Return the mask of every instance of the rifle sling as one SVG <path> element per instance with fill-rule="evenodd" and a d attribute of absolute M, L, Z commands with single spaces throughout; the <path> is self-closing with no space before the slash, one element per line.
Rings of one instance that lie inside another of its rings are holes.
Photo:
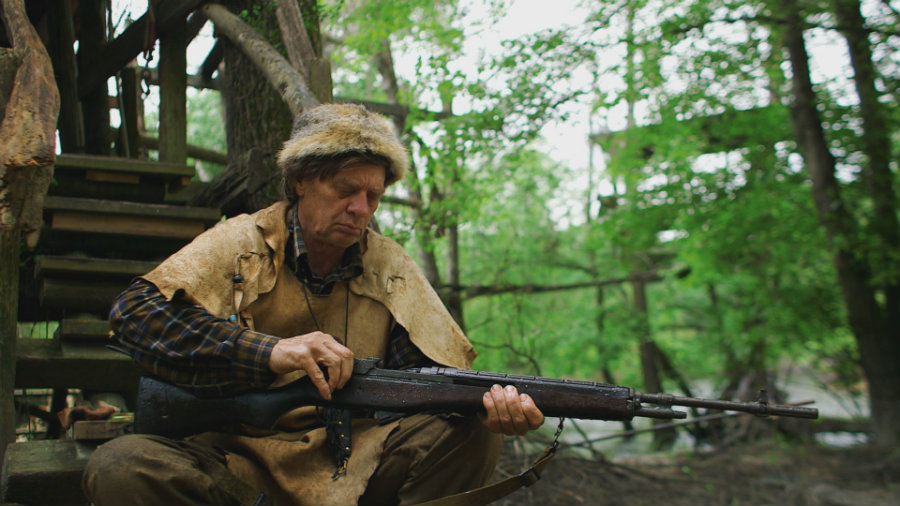
<path fill-rule="evenodd" d="M 544 469 L 556 453 L 556 445 L 549 445 L 540 456 L 533 461 L 530 467 L 519 474 L 479 488 L 464 492 L 447 496 L 421 503 L 417 506 L 480 506 L 488 504 L 506 496 L 525 486 L 531 486 L 539 480 Z M 201 461 L 201 465 L 219 487 L 235 499 L 243 506 L 271 506 L 271 499 L 261 492 L 246 484 L 221 465 L 210 465 Z"/>
<path fill-rule="evenodd" d="M 479 488 L 421 503 L 417 506 L 479 506 L 491 503 L 514 492 L 523 486 L 531 486 L 539 480 L 544 469 L 556 452 L 556 444 L 547 447 L 543 453 L 533 461 L 530 467 L 519 474 Z"/>

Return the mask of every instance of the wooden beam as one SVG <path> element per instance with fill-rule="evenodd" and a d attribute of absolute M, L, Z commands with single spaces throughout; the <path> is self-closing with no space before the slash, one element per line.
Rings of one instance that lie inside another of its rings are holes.
<path fill-rule="evenodd" d="M 217 39 L 214 45 L 202 63 L 200 67 L 198 76 L 189 76 L 188 80 L 190 85 L 194 86 L 191 82 L 191 77 L 200 77 L 204 82 L 208 82 L 212 81 L 212 76 L 217 70 L 224 57 L 224 47 L 220 39 Z"/>
<path fill-rule="evenodd" d="M 106 84 L 106 80 L 137 57 L 144 50 L 152 48 L 157 34 L 165 33 L 173 23 L 179 20 L 183 22 L 188 13 L 195 10 L 202 0 L 167 0 L 159 2 L 150 2 L 151 5 L 157 5 L 154 18 L 156 33 L 149 32 L 150 16 L 146 13 L 133 23 L 118 37 L 112 41 L 104 48 L 92 57 L 94 65 L 82 69 L 79 75 L 78 84 L 79 95 L 83 98 L 92 90 Z M 147 38 L 148 32 L 152 36 Z"/>
<path fill-rule="evenodd" d="M 188 143 L 187 148 L 187 157 L 219 164 L 224 166 L 228 164 L 227 155 L 226 153 Z M 156 150 L 159 146 L 159 139 L 146 135 L 141 135 L 142 142 L 149 150 Z"/>
<path fill-rule="evenodd" d="M 105 6 L 104 0 L 79 0 L 77 16 L 80 24 L 78 53 L 76 57 L 79 75 L 77 89 L 81 102 L 85 136 L 84 151 L 95 155 L 108 155 L 110 151 L 109 130 L 110 121 L 109 102 L 106 76 L 90 84 L 85 83 L 83 78 L 95 71 L 107 61 L 102 55 L 107 49 Z M 116 71 L 123 66 L 127 62 L 117 66 Z"/>
<path fill-rule="evenodd" d="M 83 152 L 85 144 L 85 136 L 81 104 L 78 96 L 76 62 L 74 48 L 75 36 L 72 5 L 71 1 L 63 1 L 57 3 L 57 8 L 47 9 L 49 27 L 48 31 L 52 47 L 50 54 L 53 61 L 54 72 L 60 95 L 60 111 L 58 125 L 61 149 L 68 152 Z"/>
<path fill-rule="evenodd" d="M 160 67 L 159 146 L 160 160 L 173 163 L 185 163 L 187 159 L 187 130 L 186 91 L 187 85 L 186 72 L 187 24 L 183 18 L 172 22 L 167 32 L 160 37 Z"/>
<path fill-rule="evenodd" d="M 140 133 L 144 128 L 143 109 L 143 102 L 141 96 L 140 80 L 137 67 L 129 66 L 121 69 L 121 84 L 119 92 L 120 100 L 119 108 L 122 119 L 122 125 L 119 129 L 119 139 L 124 139 L 127 152 L 122 155 L 131 158 L 139 158 L 141 154 L 141 144 Z"/>

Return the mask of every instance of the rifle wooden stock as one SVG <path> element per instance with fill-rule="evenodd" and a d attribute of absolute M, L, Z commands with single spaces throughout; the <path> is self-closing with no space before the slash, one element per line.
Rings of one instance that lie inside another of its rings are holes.
<path fill-rule="evenodd" d="M 404 370 L 379 369 L 375 359 L 357 360 L 353 376 L 342 389 L 333 392 L 331 401 L 323 399 L 307 377 L 275 389 L 258 390 L 221 398 L 200 398 L 181 388 L 151 377 L 141 378 L 134 427 L 134 432 L 177 437 L 240 424 L 271 429 L 282 414 L 298 406 L 313 405 L 408 413 L 458 413 L 469 416 L 483 409 L 482 396 L 494 384 L 515 386 L 521 393 L 528 393 L 546 416 L 607 420 L 629 420 L 636 416 L 671 419 L 686 417 L 685 413 L 672 410 L 671 405 L 708 407 L 755 413 L 812 418 L 819 416 L 816 409 L 769 405 L 764 402 L 740 403 L 654 394 L 643 394 L 631 388 L 601 383 L 503 374 L 438 367 Z M 662 406 L 644 406 L 643 403 L 658 403 Z M 716 406 L 725 402 L 727 407 Z"/>

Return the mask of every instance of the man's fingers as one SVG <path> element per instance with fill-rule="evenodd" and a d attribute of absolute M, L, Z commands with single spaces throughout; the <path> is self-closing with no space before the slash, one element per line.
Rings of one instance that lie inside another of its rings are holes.
<path fill-rule="evenodd" d="M 544 421 L 544 415 L 537 407 L 532 398 L 527 394 L 520 394 L 520 401 L 530 430 L 536 429 L 543 425 Z"/>
<path fill-rule="evenodd" d="M 524 435 L 530 430 L 540 427 L 544 421 L 544 417 L 530 396 L 526 394 L 519 394 L 516 388 L 512 386 L 503 388 L 495 384 L 483 397 L 484 413 L 480 415 L 481 422 L 491 431 L 509 435 Z"/>
<path fill-rule="evenodd" d="M 515 435 L 523 435 L 527 433 L 529 429 L 529 424 L 523 409 L 521 402 L 521 398 L 516 388 L 512 386 L 507 386 L 503 391 L 506 402 L 507 412 L 508 410 L 511 429 Z"/>
<path fill-rule="evenodd" d="M 331 400 L 331 393 L 332 389 L 329 383 L 326 379 L 323 371 L 316 362 L 311 359 L 311 357 L 302 363 L 301 368 L 306 371 L 307 374 L 313 384 L 317 389 L 322 397 L 327 400 Z M 332 374 L 330 370 L 328 374 Z"/>

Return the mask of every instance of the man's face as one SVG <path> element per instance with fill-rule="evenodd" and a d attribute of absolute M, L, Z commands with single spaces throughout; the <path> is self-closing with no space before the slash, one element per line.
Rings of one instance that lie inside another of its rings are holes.
<path fill-rule="evenodd" d="M 314 179 L 295 182 L 295 190 L 299 198 L 298 213 L 304 240 L 308 248 L 323 251 L 333 250 L 337 254 L 359 240 L 378 206 L 380 199 L 385 191 L 385 170 L 382 166 L 366 163 L 361 163 L 341 169 L 331 180 Z"/>

